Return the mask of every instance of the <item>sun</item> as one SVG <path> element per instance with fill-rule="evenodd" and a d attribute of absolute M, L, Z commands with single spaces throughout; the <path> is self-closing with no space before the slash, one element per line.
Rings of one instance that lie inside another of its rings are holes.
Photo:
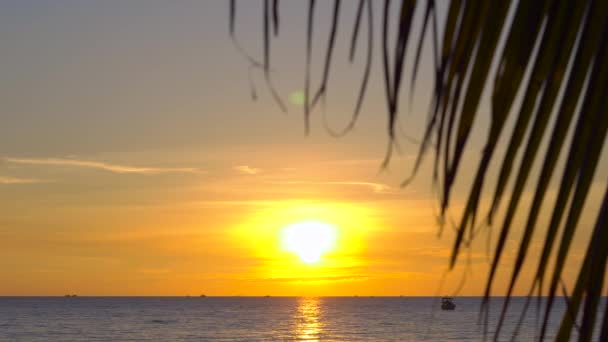
<path fill-rule="evenodd" d="M 314 221 L 310 221 L 292 224 L 285 227 L 282 231 L 281 242 L 284 249 L 298 255 L 302 262 L 309 264 L 313 264 L 319 262 L 323 254 L 334 249 L 336 245 L 337 235 L 337 230 L 335 226 L 326 223 Z"/>

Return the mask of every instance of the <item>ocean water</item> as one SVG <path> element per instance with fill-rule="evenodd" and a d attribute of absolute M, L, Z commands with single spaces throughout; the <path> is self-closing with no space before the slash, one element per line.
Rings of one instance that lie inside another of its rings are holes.
<path fill-rule="evenodd" d="M 440 311 L 438 298 L 422 297 L 225 297 L 80 297 L 73 298 L 53 297 L 0 297 L 0 341 L 481 341 L 483 336 L 483 325 L 477 324 L 481 298 L 474 297 L 455 297 L 456 311 Z M 519 313 L 524 304 L 525 298 L 515 298 L 500 340 L 510 340 Z M 531 310 L 517 336 L 516 341 L 533 341 L 538 332 L 535 312 Z M 550 325 L 550 337 L 555 334 L 565 305 L 559 298 Z M 491 333 L 503 299 L 493 298 L 489 328 Z"/>

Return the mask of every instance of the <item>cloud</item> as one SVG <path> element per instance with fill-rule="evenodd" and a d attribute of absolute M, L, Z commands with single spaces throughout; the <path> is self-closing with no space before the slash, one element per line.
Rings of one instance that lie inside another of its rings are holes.
<path fill-rule="evenodd" d="M 272 278 L 266 278 L 250 279 L 250 281 L 261 282 L 321 282 L 344 281 L 362 281 L 367 280 L 375 278 L 370 276 L 364 275 L 346 275 L 344 276 L 329 276 L 307 277 L 294 277 Z"/>
<path fill-rule="evenodd" d="M 331 160 L 322 162 L 319 164 L 328 165 L 355 165 L 370 164 L 381 165 L 381 164 L 383 160 L 381 159 L 348 159 L 346 160 Z"/>
<path fill-rule="evenodd" d="M 102 170 L 115 173 L 128 174 L 126 173 L 139 174 L 145 174 L 149 175 L 167 173 L 202 173 L 201 170 L 194 168 L 167 168 L 145 167 L 139 167 L 115 164 L 111 164 L 102 162 L 72 159 L 50 158 L 37 159 L 23 158 L 4 158 L 4 161 L 10 163 L 32 165 L 59 166 L 63 166 L 87 168 Z"/>
<path fill-rule="evenodd" d="M 8 177 L 0 176 L 0 184 L 28 184 L 39 183 L 44 182 L 44 181 L 36 179 L 18 178 L 14 177 Z"/>
<path fill-rule="evenodd" d="M 387 185 L 380 183 L 369 182 L 351 181 L 286 181 L 280 183 L 287 184 L 297 184 L 320 185 L 326 185 L 349 186 L 360 186 L 369 188 L 376 193 L 384 193 L 390 191 L 391 187 Z"/>
<path fill-rule="evenodd" d="M 208 201 L 201 201 L 189 202 L 190 205 L 211 207 L 216 206 L 222 207 L 239 206 L 255 206 L 266 207 L 281 206 L 287 204 L 286 200 L 210 200 Z M 297 202 L 299 204 L 309 204 L 322 203 L 322 200 L 302 200 Z"/>
<path fill-rule="evenodd" d="M 254 175 L 260 173 L 262 170 L 258 168 L 254 168 L 247 165 L 242 165 L 240 166 L 233 167 L 235 168 L 233 169 L 242 174 Z"/>

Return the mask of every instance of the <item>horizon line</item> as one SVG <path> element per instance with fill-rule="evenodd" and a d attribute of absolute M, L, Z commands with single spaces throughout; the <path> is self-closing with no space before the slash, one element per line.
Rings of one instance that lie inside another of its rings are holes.
<path fill-rule="evenodd" d="M 244 297 L 249 298 L 368 298 L 372 297 L 379 298 L 439 298 L 443 297 L 464 298 L 483 298 L 483 295 L 448 295 L 444 296 L 434 295 L 208 295 L 203 295 L 77 295 L 73 297 L 68 295 L 0 295 L 0 298 L 87 298 L 208 298 L 212 297 L 219 298 L 240 298 Z M 514 295 L 510 298 L 545 298 L 550 296 L 540 296 Z M 490 296 L 490 298 L 506 298 L 506 296 Z M 608 295 L 602 295 L 601 298 L 606 298 Z M 565 297 L 563 296 L 553 296 L 560 298 Z"/>

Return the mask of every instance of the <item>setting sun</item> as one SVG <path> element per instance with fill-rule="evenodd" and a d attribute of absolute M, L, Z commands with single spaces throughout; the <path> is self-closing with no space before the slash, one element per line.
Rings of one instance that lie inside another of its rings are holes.
<path fill-rule="evenodd" d="M 318 262 L 323 254 L 334 249 L 336 244 L 337 232 L 334 226 L 321 222 L 302 222 L 287 226 L 283 229 L 281 237 L 283 248 L 298 255 L 303 262 L 310 264 Z"/>

